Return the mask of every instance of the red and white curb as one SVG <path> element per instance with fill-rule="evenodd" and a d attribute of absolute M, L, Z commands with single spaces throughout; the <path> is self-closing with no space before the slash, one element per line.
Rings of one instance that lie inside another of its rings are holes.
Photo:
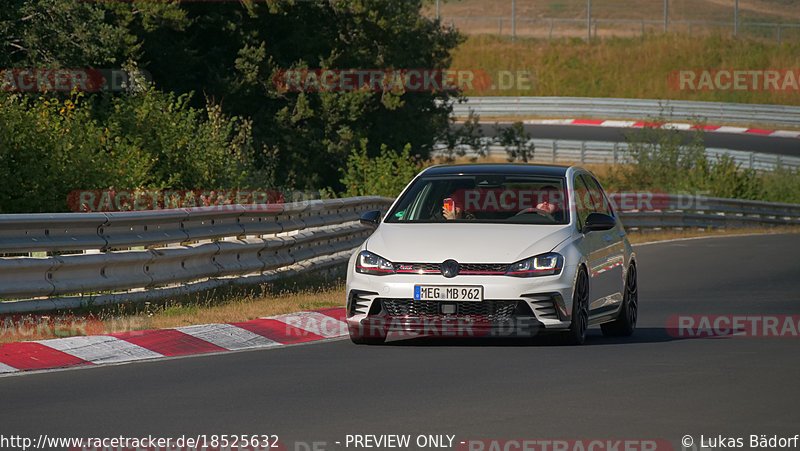
<path fill-rule="evenodd" d="M 272 347 L 340 337 L 348 334 L 344 308 L 325 309 L 288 314 L 236 323 L 197 325 L 166 329 L 127 332 L 103 335 L 84 336 L 37 341 L 0 344 L 0 375 L 25 371 L 108 364 L 214 352 L 220 352 Z"/>
<path fill-rule="evenodd" d="M 631 128 L 656 127 L 667 128 L 677 130 L 692 130 L 701 129 L 706 132 L 712 132 L 742 134 L 789 138 L 800 138 L 800 131 L 774 130 L 769 130 L 754 128 L 726 126 L 705 125 L 701 126 L 684 123 L 657 123 L 642 121 L 600 120 L 584 119 L 543 119 L 541 120 L 525 120 L 524 124 L 539 125 L 581 125 L 620 128 Z"/>

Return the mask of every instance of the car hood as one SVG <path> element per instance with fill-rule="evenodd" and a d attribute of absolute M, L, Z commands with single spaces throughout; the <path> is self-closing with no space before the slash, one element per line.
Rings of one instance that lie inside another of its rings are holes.
<path fill-rule="evenodd" d="M 572 228 L 568 225 L 473 224 L 464 223 L 454 224 L 441 223 L 427 224 L 391 224 L 383 223 L 366 242 L 364 248 L 393 262 L 412 263 L 438 263 L 451 259 L 464 263 L 512 263 L 522 259 L 551 251 L 559 244 L 571 236 Z"/>

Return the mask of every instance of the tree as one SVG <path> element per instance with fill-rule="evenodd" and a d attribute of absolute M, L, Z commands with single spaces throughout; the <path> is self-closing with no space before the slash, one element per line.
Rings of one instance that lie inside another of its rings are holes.
<path fill-rule="evenodd" d="M 174 92 L 202 92 L 221 104 L 227 114 L 252 118 L 256 163 L 261 167 L 277 157 L 280 176 L 288 185 L 308 189 L 330 186 L 342 188 L 338 180 L 339 171 L 346 163 L 350 151 L 366 138 L 369 156 L 378 156 L 381 144 L 395 149 L 410 144 L 418 156 L 427 157 L 438 134 L 448 127 L 449 106 L 447 102 L 455 92 L 364 92 L 284 92 L 272 81 L 284 69 L 392 69 L 447 68 L 450 62 L 449 52 L 460 42 L 461 36 L 420 15 L 420 0 L 389 2 L 382 0 L 327 0 L 314 2 L 220 3 L 184 3 L 180 5 L 190 22 L 185 32 L 164 27 L 143 35 L 143 60 L 159 86 Z"/>
<path fill-rule="evenodd" d="M 512 162 L 520 159 L 526 163 L 533 158 L 535 147 L 530 134 L 525 131 L 524 126 L 522 122 L 515 122 L 509 127 L 500 127 L 499 124 L 495 124 L 496 136 L 499 143 L 505 147 L 508 154 L 508 160 Z"/>
<path fill-rule="evenodd" d="M 139 34 L 143 31 L 151 32 L 160 27 L 182 28 L 186 23 L 185 13 L 175 3 L 147 2 L 80 2 L 56 0 L 1 0 L 0 5 L 0 33 L 3 37 L 0 53 L 0 68 L 118 68 L 138 58 L 141 42 Z"/>
<path fill-rule="evenodd" d="M 451 91 L 408 92 L 401 90 L 370 91 L 296 92 L 283 90 L 272 80 L 286 69 L 446 69 L 450 63 L 450 52 L 463 37 L 420 15 L 422 0 L 337 0 L 262 2 L 83 2 L 54 0 L 0 0 L 0 32 L 3 36 L 0 68 L 140 68 L 151 73 L 154 87 L 139 93 L 92 92 L 74 100 L 69 93 L 0 95 L 9 134 L 24 129 L 32 143 L 41 138 L 18 122 L 57 102 L 74 101 L 73 116 L 106 129 L 134 156 L 148 155 L 157 160 L 121 168 L 127 177 L 124 185 L 199 188 L 190 184 L 246 183 L 290 189 L 344 188 L 338 177 L 352 150 L 365 141 L 367 156 L 379 156 L 383 145 L 391 149 L 413 148 L 414 156 L 427 157 L 436 139 L 449 127 L 450 99 L 459 93 Z M 48 151 L 63 155 L 66 161 L 116 161 L 99 152 L 111 152 L 107 143 L 90 150 L 89 143 L 98 144 L 97 128 L 87 125 L 85 144 L 73 140 L 79 125 L 58 122 L 71 132 L 53 135 L 34 155 L 54 172 L 66 167 L 48 161 Z M 76 173 L 62 180 L 70 186 L 90 184 L 84 176 L 92 175 L 97 183 L 114 181 L 97 172 Z M 48 172 L 30 168 L 39 179 L 27 189 L 54 189 L 60 197 L 66 186 L 48 184 Z M 233 127 L 221 142 L 201 134 L 220 121 Z M 24 142 L 17 140 L 14 148 L 8 140 L 0 143 L 7 162 L 18 161 Z M 243 173 L 235 176 L 218 168 L 222 162 Z M 195 144 L 182 141 L 192 133 L 199 133 Z M 210 146 L 207 157 L 202 146 Z"/>

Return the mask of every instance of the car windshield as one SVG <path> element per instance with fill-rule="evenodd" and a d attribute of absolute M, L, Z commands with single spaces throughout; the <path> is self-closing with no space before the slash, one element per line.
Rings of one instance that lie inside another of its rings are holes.
<path fill-rule="evenodd" d="M 569 224 L 568 204 L 564 178 L 555 177 L 504 175 L 485 175 L 420 177 L 402 196 L 387 217 L 386 223 L 424 223 L 443 222 L 466 223 L 473 222 L 486 223 L 541 224 Z"/>

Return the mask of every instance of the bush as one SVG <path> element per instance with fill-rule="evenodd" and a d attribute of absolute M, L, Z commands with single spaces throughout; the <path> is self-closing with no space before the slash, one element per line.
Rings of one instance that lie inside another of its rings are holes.
<path fill-rule="evenodd" d="M 627 158 L 632 164 L 620 167 L 617 172 L 618 178 L 617 183 L 621 184 L 623 189 L 628 188 L 639 189 L 656 187 L 667 190 L 685 189 L 689 175 L 701 162 L 705 162 L 705 149 L 703 143 L 703 132 L 698 129 L 688 143 L 684 143 L 682 136 L 678 131 L 656 127 L 648 127 L 628 133 L 625 138 L 628 143 Z M 662 118 L 653 119 L 653 123 L 662 123 L 666 121 Z"/>
<path fill-rule="evenodd" d="M 730 155 L 720 155 L 713 159 L 707 157 L 703 143 L 703 132 L 697 131 L 689 142 L 684 142 L 678 131 L 654 127 L 647 127 L 626 137 L 629 143 L 628 158 L 630 164 L 622 165 L 613 169 L 604 183 L 609 189 L 630 190 L 649 189 L 676 193 L 683 192 L 716 197 L 746 199 L 779 202 L 800 203 L 800 172 L 781 167 L 771 172 L 760 172 L 743 168 Z M 664 119 L 655 119 L 660 123 Z"/>
<path fill-rule="evenodd" d="M 761 199 L 768 201 L 800 204 L 800 170 L 793 170 L 789 168 L 779 168 L 764 176 L 762 188 L 763 192 L 760 196 Z"/>
<path fill-rule="evenodd" d="M 347 189 L 340 195 L 347 197 L 374 195 L 388 197 L 396 197 L 420 170 L 421 164 L 411 154 L 411 146 L 407 144 L 401 152 L 388 149 L 386 145 L 382 145 L 379 156 L 372 158 L 368 157 L 366 140 L 362 140 L 359 149 L 353 149 L 348 158 L 347 166 L 343 173 L 341 181 Z"/>
<path fill-rule="evenodd" d="M 42 212 L 67 211 L 67 195 L 74 190 L 106 189 L 113 186 L 117 189 L 232 189 L 250 183 L 267 184 L 268 180 L 256 180 L 257 174 L 250 166 L 250 130 L 248 122 L 222 116 L 218 107 L 210 105 L 204 111 L 188 107 L 188 96 L 177 96 L 150 89 L 133 95 L 84 97 L 76 94 L 64 100 L 56 95 L 44 95 L 34 98 L 23 95 L 0 95 L 0 134 L 5 137 L 0 143 L 0 213 Z"/>

